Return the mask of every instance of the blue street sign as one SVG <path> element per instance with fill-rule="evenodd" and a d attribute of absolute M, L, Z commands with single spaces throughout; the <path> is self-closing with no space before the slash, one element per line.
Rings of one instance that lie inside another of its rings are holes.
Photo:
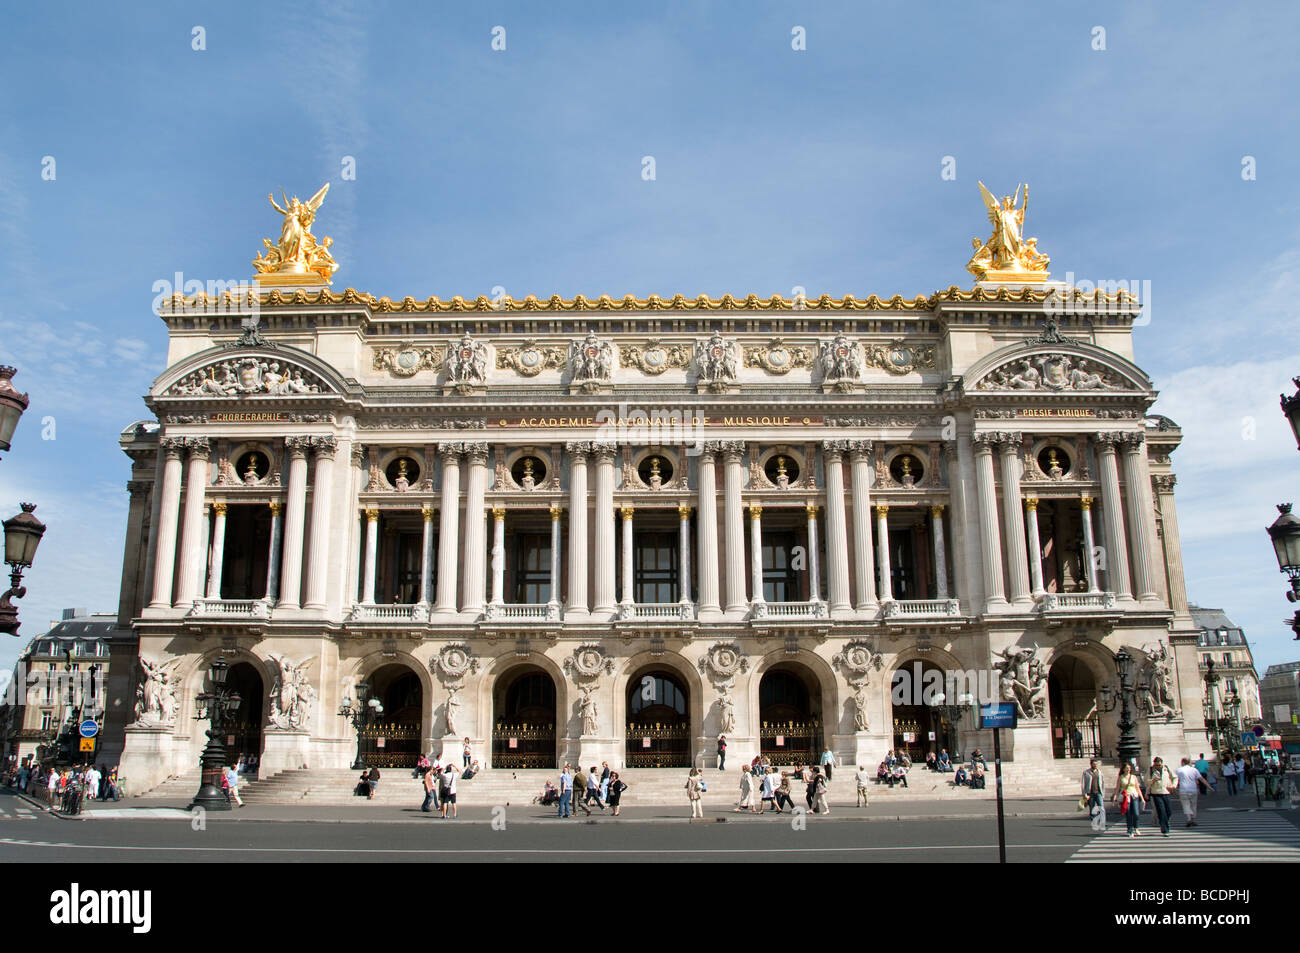
<path fill-rule="evenodd" d="M 1016 728 L 1016 708 L 1015 703 L 995 703 L 980 706 L 982 728 Z"/>
<path fill-rule="evenodd" d="M 81 737 L 86 738 L 94 738 L 97 734 L 99 730 L 98 724 L 92 719 L 87 719 L 80 724 L 79 729 Z"/>

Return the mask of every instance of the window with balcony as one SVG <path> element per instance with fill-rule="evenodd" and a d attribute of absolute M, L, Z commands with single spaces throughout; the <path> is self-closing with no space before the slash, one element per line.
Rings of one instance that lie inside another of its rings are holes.
<path fill-rule="evenodd" d="M 778 603 L 803 601 L 800 574 L 793 567 L 797 539 L 794 531 L 764 531 L 761 538 L 763 577 L 763 597 L 765 601 Z"/>
<path fill-rule="evenodd" d="M 51 729 L 53 725 L 53 713 L 49 710 L 41 712 L 41 722 L 40 726 L 43 731 L 47 731 Z"/>
<path fill-rule="evenodd" d="M 679 600 L 679 537 L 676 532 L 634 532 L 634 554 L 633 569 L 634 601 L 638 603 L 671 603 Z"/>
<path fill-rule="evenodd" d="M 220 591 L 217 595 L 223 599 L 260 599 L 266 595 L 271 517 L 269 507 L 264 504 L 230 504 L 227 508 Z"/>
<path fill-rule="evenodd" d="M 550 534 L 516 534 L 514 538 L 514 551 L 515 557 L 513 602 L 525 604 L 546 604 L 551 598 L 551 539 Z"/>

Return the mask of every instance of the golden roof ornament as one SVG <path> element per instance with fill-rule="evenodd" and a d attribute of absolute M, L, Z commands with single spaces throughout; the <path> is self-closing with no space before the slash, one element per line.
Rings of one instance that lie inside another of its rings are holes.
<path fill-rule="evenodd" d="M 333 239 L 327 235 L 318 241 L 310 229 L 314 219 L 330 187 L 328 182 L 305 203 L 297 197 L 287 198 L 282 191 L 283 208 L 275 203 L 273 195 L 267 194 L 272 207 L 284 217 L 279 242 L 275 243 L 264 237 L 265 255 L 259 253 L 252 263 L 259 274 L 258 282 L 262 284 L 293 285 L 329 285 L 338 265 L 328 251 Z"/>
<path fill-rule="evenodd" d="M 1044 282 L 1048 276 L 1047 267 L 1051 259 L 1037 251 L 1037 238 L 1025 238 L 1023 234 L 1025 215 L 1028 202 L 1028 185 L 1018 185 L 1014 196 L 1003 196 L 1000 203 L 981 181 L 978 185 L 993 228 L 992 236 L 983 243 L 976 237 L 972 241 L 975 252 L 966 267 L 979 281 L 1015 283 L 1019 284 Z M 1022 186 L 1024 190 L 1023 202 L 1020 195 Z"/>

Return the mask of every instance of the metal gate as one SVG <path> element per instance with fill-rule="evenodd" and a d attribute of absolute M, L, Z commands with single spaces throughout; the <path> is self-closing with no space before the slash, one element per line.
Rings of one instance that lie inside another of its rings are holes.
<path fill-rule="evenodd" d="M 814 720 L 809 722 L 762 723 L 760 737 L 760 750 L 773 766 L 802 766 L 818 764 L 823 746 L 821 721 Z"/>
<path fill-rule="evenodd" d="M 524 769 L 537 768 L 553 768 L 557 767 L 555 725 L 530 725 L 526 724 L 512 725 L 500 724 L 493 730 L 491 767 Z"/>
<path fill-rule="evenodd" d="M 684 722 L 676 724 L 646 724 L 628 723 L 625 763 L 628 768 L 641 767 L 691 767 L 689 724 Z"/>
<path fill-rule="evenodd" d="M 418 725 L 390 724 L 363 728 L 360 733 L 362 758 L 367 765 L 382 768 L 414 768 L 420 755 L 420 730 Z"/>
<path fill-rule="evenodd" d="M 1051 719 L 1053 742 L 1053 753 L 1055 758 L 1101 758 L 1101 752 L 1097 718 L 1086 720 L 1061 717 Z"/>

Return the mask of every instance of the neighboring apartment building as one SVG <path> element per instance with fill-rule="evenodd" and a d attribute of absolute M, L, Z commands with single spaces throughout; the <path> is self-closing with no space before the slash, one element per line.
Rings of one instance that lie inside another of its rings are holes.
<path fill-rule="evenodd" d="M 1284 749 L 1294 755 L 1300 755 L 1300 726 L 1297 722 L 1297 717 L 1300 713 L 1300 661 L 1269 666 L 1260 683 L 1260 695 L 1266 721 L 1281 735 Z"/>
<path fill-rule="evenodd" d="M 5 709 L 0 712 L 0 724 L 4 730 L 3 751 L 21 761 L 30 756 L 42 761 L 55 756 L 59 734 L 71 719 L 94 719 L 102 725 L 112 646 L 115 640 L 130 642 L 130 632 L 117 627 L 117 614 L 91 613 L 79 608 L 63 610 L 63 619 L 52 623 L 48 631 L 34 638 L 20 655 L 12 677 L 12 690 L 7 693 Z M 105 738 L 97 737 L 94 752 L 80 752 L 75 730 L 70 728 L 73 760 L 105 754 Z M 120 753 L 120 737 L 115 745 Z"/>
<path fill-rule="evenodd" d="M 1261 721 L 1271 721 L 1271 715 L 1261 704 L 1259 679 L 1251 651 L 1243 630 L 1229 619 L 1222 609 L 1200 607 L 1192 605 L 1189 610 L 1199 630 L 1198 647 L 1198 670 L 1202 679 L 1201 696 L 1205 698 L 1204 678 L 1212 660 L 1214 673 L 1218 676 L 1219 706 L 1223 716 L 1233 716 L 1238 728 L 1248 729 Z M 1233 700 L 1239 701 L 1234 714 Z"/>

